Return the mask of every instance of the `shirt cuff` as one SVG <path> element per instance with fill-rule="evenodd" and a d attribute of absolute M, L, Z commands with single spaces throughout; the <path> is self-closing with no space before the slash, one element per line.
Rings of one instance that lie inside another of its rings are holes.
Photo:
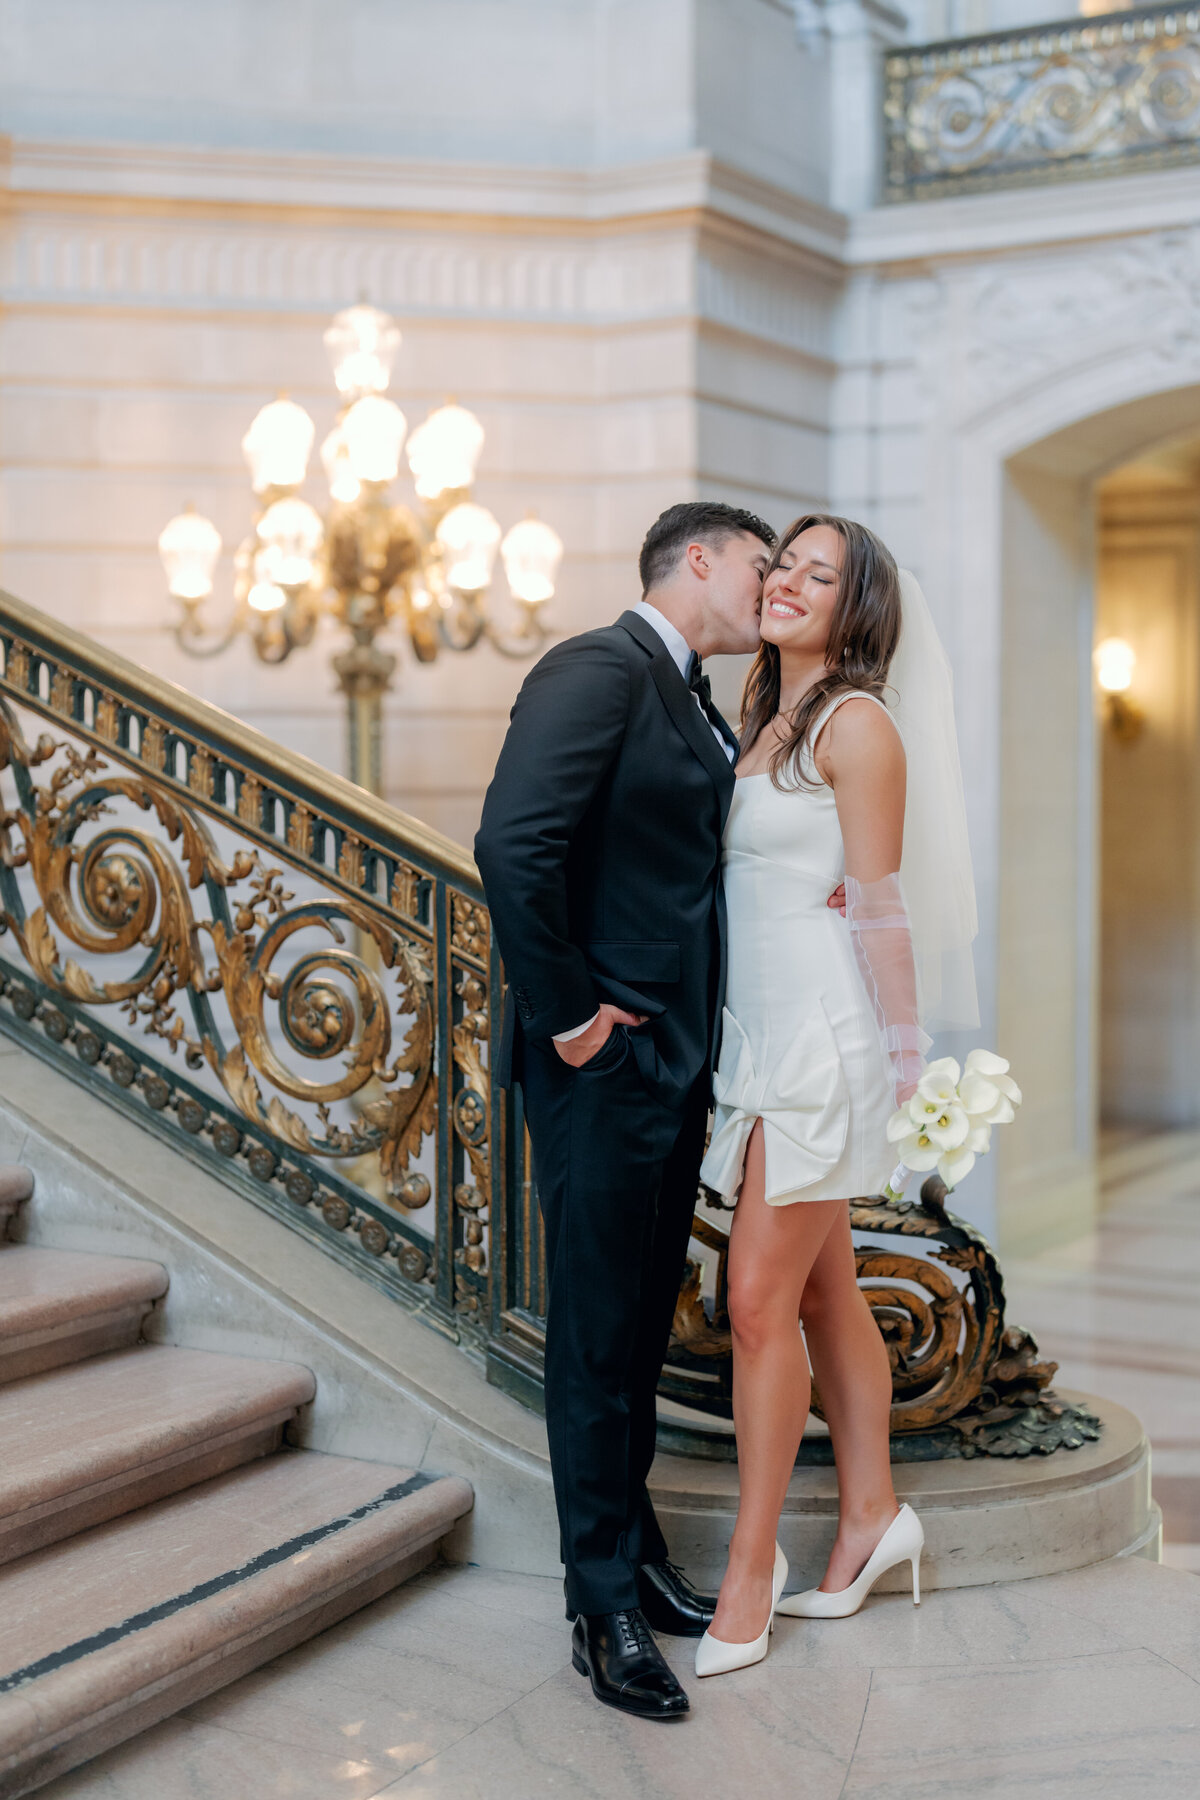
<path fill-rule="evenodd" d="M 565 1032 L 554 1034 L 552 1041 L 556 1043 L 564 1043 L 569 1042 L 583 1035 L 596 1021 L 599 1017 L 599 1009 L 592 1017 L 580 1025 Z"/>

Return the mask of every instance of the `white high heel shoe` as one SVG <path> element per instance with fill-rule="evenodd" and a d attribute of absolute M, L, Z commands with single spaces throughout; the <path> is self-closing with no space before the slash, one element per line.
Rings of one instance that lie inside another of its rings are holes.
<path fill-rule="evenodd" d="M 911 1563 L 914 1604 L 920 1605 L 919 1562 L 924 1543 L 924 1534 L 919 1518 L 905 1503 L 885 1532 L 856 1580 L 846 1589 L 836 1592 L 826 1592 L 816 1588 L 788 1596 L 777 1603 L 776 1611 L 785 1616 L 828 1619 L 847 1617 L 857 1612 L 875 1583 L 886 1571 L 907 1560 Z"/>
<path fill-rule="evenodd" d="M 770 1635 L 774 1628 L 774 1615 L 788 1575 L 788 1565 L 786 1557 L 777 1542 L 772 1579 L 772 1604 L 766 1627 L 757 1639 L 743 1643 L 728 1643 L 705 1631 L 696 1649 L 695 1672 L 698 1677 L 716 1675 L 752 1665 L 764 1659 L 768 1651 Z"/>

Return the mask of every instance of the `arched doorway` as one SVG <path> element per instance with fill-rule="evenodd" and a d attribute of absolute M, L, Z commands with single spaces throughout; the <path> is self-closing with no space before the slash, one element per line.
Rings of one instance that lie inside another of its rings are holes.
<path fill-rule="evenodd" d="M 1106 1393 L 1140 1417 L 1154 1446 L 1154 1494 L 1164 1514 L 1165 1560 L 1200 1570 L 1200 1446 L 1195 1429 L 1195 1196 L 1200 1167 L 1200 428 L 1200 389 L 1159 393 L 1080 421 L 1011 456 L 1003 465 L 999 844 L 996 1012 L 1000 1042 L 1019 1068 L 1033 1104 L 1019 1155 L 1000 1175 L 998 1208 L 1012 1315 L 1033 1329 L 1064 1385 Z M 1115 707 L 1094 680 L 1093 649 L 1104 639 L 1121 639 L 1135 655 L 1131 684 Z"/>
<path fill-rule="evenodd" d="M 1194 617 L 1194 537 L 1183 526 L 1182 484 L 1200 411 L 1200 389 L 1157 393 L 1082 419 L 1008 456 L 1002 466 L 999 770 L 994 981 L 996 1034 L 1029 1095 L 1019 1155 L 1000 1147 L 1000 1238 L 1021 1252 L 1081 1234 L 1095 1217 L 1097 1133 L 1102 1114 L 1127 1127 L 1189 1122 L 1190 1069 L 1200 1066 L 1200 1036 L 1192 1037 L 1200 987 L 1200 950 L 1186 945 L 1200 915 L 1200 890 L 1190 873 L 1200 839 L 1193 825 L 1185 743 L 1197 708 L 1190 696 L 1200 672 Z M 1107 635 L 1124 635 L 1146 631 L 1144 676 L 1166 683 L 1140 742 L 1117 742 L 1093 686 L 1092 654 L 1099 624 Z"/>
<path fill-rule="evenodd" d="M 1098 1113 L 1110 1143 L 1200 1125 L 1200 471 L 1199 435 L 1145 452 L 1103 476 L 1096 486 L 1096 640 L 1102 646 L 1099 746 Z M 1129 686 L 1104 693 L 1102 684 L 1126 680 Z"/>

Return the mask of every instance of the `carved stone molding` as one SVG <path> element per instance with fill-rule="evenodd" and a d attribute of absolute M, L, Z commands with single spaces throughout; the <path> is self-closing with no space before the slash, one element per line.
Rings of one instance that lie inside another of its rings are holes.
<path fill-rule="evenodd" d="M 918 274 L 863 273 L 850 291 L 858 294 L 844 342 L 846 367 L 906 381 L 905 422 L 937 434 L 960 429 L 1000 406 L 1043 394 L 1049 385 L 1136 361 L 1146 369 L 1147 389 L 1186 384 L 1200 378 L 1200 229 L 1199 225 L 974 262 L 946 257 Z"/>
<path fill-rule="evenodd" d="M 561 236 L 530 238 L 415 228 L 397 233 L 225 222 L 26 214 L 12 221 L 0 268 L 0 299 L 11 306 L 55 304 L 159 308 L 176 314 L 195 307 L 325 314 L 343 303 L 347 294 L 369 291 L 378 303 L 405 316 L 593 324 L 700 317 L 813 355 L 827 354 L 833 281 L 804 251 L 778 246 L 769 261 L 756 253 L 753 240 L 726 242 L 716 221 L 703 231 L 694 223 L 667 220 L 655 231 L 591 240 L 565 228 Z"/>
<path fill-rule="evenodd" d="M 1200 229 L 1152 234 L 1108 248 L 1027 260 L 979 276 L 967 314 L 963 362 L 966 377 L 965 401 L 975 405 L 1101 360 L 1150 354 L 1180 372 L 1200 361 Z"/>

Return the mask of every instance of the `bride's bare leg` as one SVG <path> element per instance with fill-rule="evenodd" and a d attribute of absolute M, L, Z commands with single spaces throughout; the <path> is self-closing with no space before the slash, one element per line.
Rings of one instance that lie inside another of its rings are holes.
<path fill-rule="evenodd" d="M 809 1408 L 810 1370 L 799 1328 L 800 1299 L 822 1245 L 845 1203 L 833 1201 L 771 1206 L 764 1199 L 764 1159 L 761 1121 L 754 1126 L 747 1153 L 745 1172 L 731 1229 L 728 1268 L 728 1301 L 734 1341 L 733 1396 L 740 1483 L 739 1510 L 711 1633 L 729 1643 L 749 1642 L 760 1634 L 769 1614 L 777 1525 Z"/>
<path fill-rule="evenodd" d="M 838 1473 L 839 1507 L 838 1534 L 820 1587 L 829 1592 L 841 1591 L 855 1579 L 898 1509 L 892 1481 L 889 1447 L 889 1415 L 893 1388 L 886 1348 L 856 1278 L 848 1205 L 844 1202 L 813 1263 L 800 1306 L 811 1365 L 831 1435 Z"/>

